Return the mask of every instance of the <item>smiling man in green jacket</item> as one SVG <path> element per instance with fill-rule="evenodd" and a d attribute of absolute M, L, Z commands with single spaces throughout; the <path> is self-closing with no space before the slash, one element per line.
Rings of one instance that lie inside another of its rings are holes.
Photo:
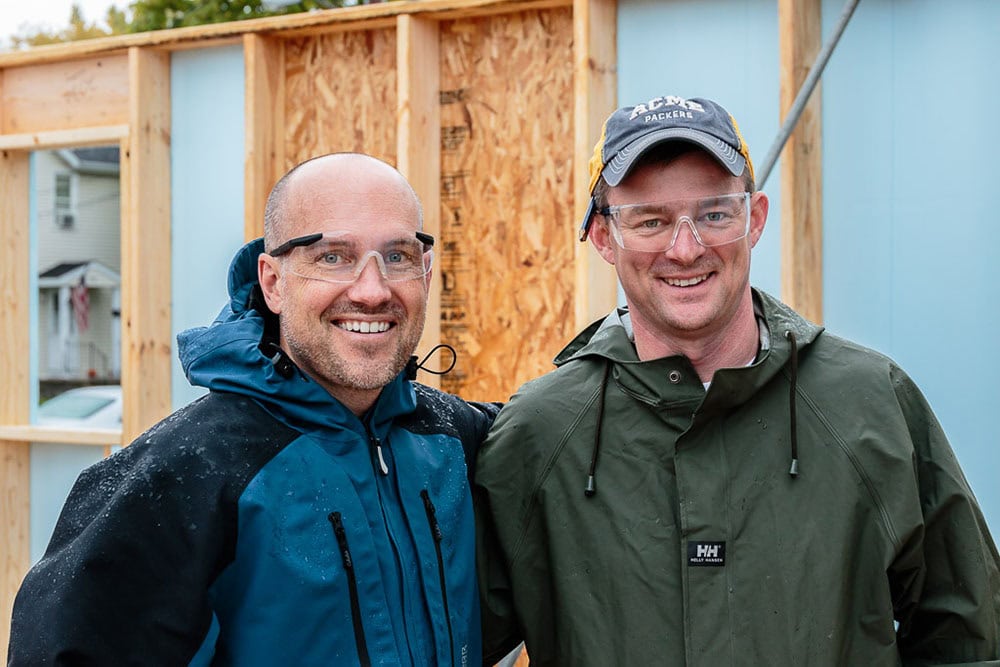
<path fill-rule="evenodd" d="M 714 101 L 666 96 L 617 111 L 608 118 L 590 166 L 592 202 L 582 230 L 605 260 L 614 265 L 628 304 L 580 333 L 556 358 L 557 370 L 523 387 L 502 411 L 478 459 L 476 496 L 480 515 L 480 571 L 488 663 L 524 639 L 532 665 L 744 665 L 791 666 L 1000 665 L 1000 559 L 975 499 L 932 411 L 914 383 L 891 359 L 824 331 L 749 284 L 750 256 L 766 225 L 768 198 L 755 190 L 750 155 L 733 118 Z"/>

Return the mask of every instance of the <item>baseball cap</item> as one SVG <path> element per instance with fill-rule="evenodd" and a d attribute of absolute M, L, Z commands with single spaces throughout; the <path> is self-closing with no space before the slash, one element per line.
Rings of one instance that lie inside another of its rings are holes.
<path fill-rule="evenodd" d="M 602 174 L 610 187 L 619 185 L 643 155 L 652 148 L 668 141 L 683 141 L 695 144 L 710 154 L 734 176 L 741 176 L 747 168 L 752 179 L 753 168 L 748 149 L 735 120 L 722 106 L 711 100 L 700 98 L 687 99 L 676 96 L 654 97 L 645 103 L 618 108 L 606 120 L 589 165 L 591 196 Z M 580 241 L 586 240 L 595 204 L 592 197 L 581 226 Z"/>

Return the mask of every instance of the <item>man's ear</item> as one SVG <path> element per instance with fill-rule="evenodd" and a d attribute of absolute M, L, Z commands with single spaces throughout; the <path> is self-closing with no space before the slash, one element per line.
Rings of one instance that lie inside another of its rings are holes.
<path fill-rule="evenodd" d="M 272 257 L 263 252 L 258 258 L 258 279 L 266 304 L 272 313 L 281 314 L 283 283 L 281 279 L 279 268 L 279 260 Z"/>
<path fill-rule="evenodd" d="M 614 250 L 611 246 L 613 242 L 610 236 L 610 231 L 606 222 L 598 219 L 596 214 L 592 220 L 588 237 L 593 246 L 605 261 L 612 265 L 615 265 L 615 255 Z"/>
<path fill-rule="evenodd" d="M 754 247 L 762 235 L 765 226 L 769 208 L 769 200 L 766 194 L 762 192 L 756 192 L 751 197 L 751 215 L 750 230 L 749 234 L 750 238 L 750 247 Z"/>

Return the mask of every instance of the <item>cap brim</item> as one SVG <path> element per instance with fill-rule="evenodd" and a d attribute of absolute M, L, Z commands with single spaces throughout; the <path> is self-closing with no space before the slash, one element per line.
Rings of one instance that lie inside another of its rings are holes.
<path fill-rule="evenodd" d="M 642 155 L 655 146 L 665 142 L 679 140 L 695 144 L 707 151 L 734 176 L 740 176 L 746 168 L 746 160 L 734 147 L 709 134 L 689 128 L 666 128 L 643 136 L 623 148 L 605 165 L 602 174 L 608 184 L 613 187 L 619 185 L 628 174 Z"/>

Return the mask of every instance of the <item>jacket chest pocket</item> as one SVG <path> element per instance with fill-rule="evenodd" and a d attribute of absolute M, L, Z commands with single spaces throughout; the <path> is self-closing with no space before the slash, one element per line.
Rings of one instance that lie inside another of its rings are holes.
<path fill-rule="evenodd" d="M 359 662 L 362 667 L 368 667 L 371 663 L 361 617 L 361 612 L 355 568 L 341 514 L 337 512 L 331 512 L 328 516 L 338 547 L 348 584 L 353 631 Z"/>
<path fill-rule="evenodd" d="M 448 597 L 448 586 L 444 556 L 442 546 L 444 535 L 437 517 L 437 511 L 426 488 L 419 493 L 424 507 L 428 525 L 433 541 L 436 559 L 438 578 L 446 628 L 450 660 L 449 664 L 455 664 L 454 647 L 454 635 Z"/>

